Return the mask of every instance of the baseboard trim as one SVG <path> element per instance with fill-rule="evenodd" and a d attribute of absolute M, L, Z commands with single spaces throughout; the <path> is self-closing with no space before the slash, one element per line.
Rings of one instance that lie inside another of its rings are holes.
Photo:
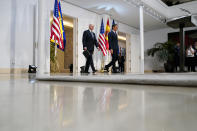
<path fill-rule="evenodd" d="M 152 73 L 154 71 L 150 70 L 146 70 L 143 72 L 148 73 Z"/>
<path fill-rule="evenodd" d="M 10 70 L 11 72 L 10 68 L 0 68 L 0 74 L 10 74 Z"/>
<path fill-rule="evenodd" d="M 14 69 L 8 68 L 0 68 L 0 74 L 17 74 L 28 73 L 28 69 L 24 68 L 12 68 Z"/>

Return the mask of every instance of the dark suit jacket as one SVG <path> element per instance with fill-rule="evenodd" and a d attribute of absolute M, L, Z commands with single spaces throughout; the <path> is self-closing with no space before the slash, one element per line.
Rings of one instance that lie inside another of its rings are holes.
<path fill-rule="evenodd" d="M 83 48 L 86 47 L 87 47 L 87 50 L 91 52 L 95 51 L 94 50 L 94 44 L 97 48 L 98 47 L 98 43 L 94 32 L 93 35 L 95 37 L 92 37 L 92 35 L 90 31 L 89 30 L 85 30 L 87 31 L 84 31 L 82 40 L 83 44 Z"/>
<path fill-rule="evenodd" d="M 115 34 L 112 30 L 108 35 L 109 47 L 110 51 L 112 48 L 114 51 L 118 51 L 119 49 L 118 42 L 118 38 L 117 34 Z"/>

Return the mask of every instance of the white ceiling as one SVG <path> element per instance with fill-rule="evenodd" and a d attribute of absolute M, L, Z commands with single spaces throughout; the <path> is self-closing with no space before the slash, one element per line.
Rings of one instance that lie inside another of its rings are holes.
<path fill-rule="evenodd" d="M 169 19 L 172 18 L 180 16 L 187 15 L 187 13 L 183 11 L 181 11 L 181 9 L 179 8 L 181 8 L 185 9 L 189 11 L 193 14 L 196 14 L 197 12 L 197 1 L 190 2 L 174 6 L 169 7 L 160 0 L 141 0 L 145 3 L 156 10 L 157 11 L 162 14 Z"/>
<path fill-rule="evenodd" d="M 135 28 L 139 29 L 139 8 L 133 5 L 128 4 L 122 0 L 62 0 L 71 3 L 78 6 L 100 14 L 108 14 L 113 18 L 116 20 L 126 24 Z M 197 13 L 197 1 L 183 4 L 171 7 L 169 7 L 159 0 L 142 0 L 145 4 L 149 6 L 158 12 L 163 15 L 168 19 L 179 16 L 186 15 L 188 14 L 184 12 L 179 9 L 179 8 L 183 8 L 190 11 L 193 15 Z M 166 25 L 155 19 L 149 15 L 148 16 L 145 12 L 144 17 L 145 31 L 148 31 L 167 27 Z"/>

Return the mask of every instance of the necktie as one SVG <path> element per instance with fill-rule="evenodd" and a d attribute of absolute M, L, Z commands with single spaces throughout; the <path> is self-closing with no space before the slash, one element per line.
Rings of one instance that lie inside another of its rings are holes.
<path fill-rule="evenodd" d="M 116 37 L 117 35 L 117 33 L 115 32 Z"/>
<path fill-rule="evenodd" d="M 91 32 L 92 38 L 94 38 L 94 36 L 93 32 Z"/>

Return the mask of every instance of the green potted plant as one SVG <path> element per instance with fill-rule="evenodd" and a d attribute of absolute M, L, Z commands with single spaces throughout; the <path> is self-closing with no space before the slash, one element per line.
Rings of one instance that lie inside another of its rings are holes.
<path fill-rule="evenodd" d="M 171 41 L 166 41 L 168 42 L 161 43 L 157 43 L 153 45 L 153 48 L 147 50 L 147 55 L 150 56 L 154 57 L 155 56 L 157 57 L 159 61 L 164 62 L 164 66 L 165 72 L 173 72 L 174 70 L 175 65 L 174 62 L 174 58 L 175 54 L 174 49 L 175 43 Z"/>

